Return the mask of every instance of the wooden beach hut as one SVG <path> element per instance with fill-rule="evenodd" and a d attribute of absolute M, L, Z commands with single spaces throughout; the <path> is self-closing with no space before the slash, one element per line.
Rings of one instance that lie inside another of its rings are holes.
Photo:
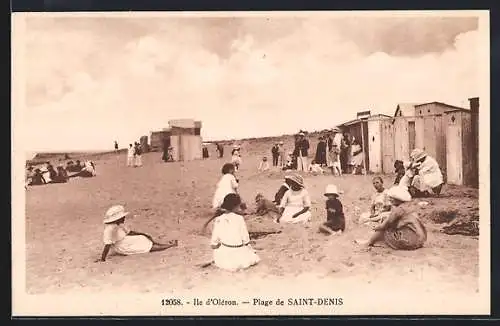
<path fill-rule="evenodd" d="M 371 115 L 370 111 L 364 111 L 359 113 L 358 111 L 357 118 L 339 125 L 338 126 L 342 131 L 347 133 L 356 139 L 361 142 L 364 155 L 364 166 L 366 172 L 377 173 L 383 172 L 383 160 L 390 161 L 383 155 L 383 146 L 391 147 L 390 137 L 388 140 L 384 140 L 384 135 L 389 135 L 386 129 L 381 128 L 391 123 L 391 117 L 386 115 L 381 114 Z M 392 162 L 389 164 L 392 166 Z"/>
<path fill-rule="evenodd" d="M 478 163 L 479 159 L 478 149 L 479 139 L 479 126 L 478 122 L 479 104 L 479 98 L 469 98 L 470 106 L 470 110 L 458 108 L 445 112 L 445 118 L 447 125 L 447 135 L 446 139 L 447 157 L 447 182 L 451 184 L 472 186 L 477 188 L 479 183 L 478 174 L 479 167 Z"/>
<path fill-rule="evenodd" d="M 169 121 L 170 129 L 170 144 L 173 148 L 174 161 L 188 161 L 202 158 L 202 153 L 201 122 L 190 119 L 180 119 L 178 120 L 173 120 Z"/>
<path fill-rule="evenodd" d="M 383 114 L 376 114 L 378 115 L 370 116 L 367 120 L 367 129 L 368 133 L 367 140 L 368 144 L 369 172 L 374 173 L 391 173 L 393 170 L 394 145 L 392 132 L 391 117 Z"/>
<path fill-rule="evenodd" d="M 394 159 L 405 160 L 409 160 L 409 155 L 413 149 L 420 148 L 436 159 L 436 160 L 445 172 L 447 165 L 446 137 L 447 131 L 447 123 L 445 117 L 445 112 L 462 108 L 439 102 L 432 102 L 421 104 L 413 104 L 413 114 L 411 115 L 407 105 L 405 114 L 400 114 L 399 104 L 396 110 L 393 122 L 394 152 Z"/>
<path fill-rule="evenodd" d="M 163 151 L 164 147 L 165 142 L 166 143 L 168 144 L 167 148 L 170 144 L 170 128 L 164 128 L 163 130 L 159 131 L 155 131 L 151 132 L 150 137 L 150 151 L 154 151 L 155 152 L 159 151 Z"/>

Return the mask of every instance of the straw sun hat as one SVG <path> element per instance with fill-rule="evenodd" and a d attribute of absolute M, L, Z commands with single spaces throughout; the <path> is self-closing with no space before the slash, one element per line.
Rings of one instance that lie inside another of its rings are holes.
<path fill-rule="evenodd" d="M 331 194 L 339 195 L 339 192 L 337 187 L 335 186 L 337 185 L 330 184 L 328 185 L 327 186 L 324 194 L 325 196 Z"/>
<path fill-rule="evenodd" d="M 302 187 L 304 187 L 304 182 L 302 176 L 298 175 L 291 175 L 287 177 L 287 179 L 297 184 Z"/>
<path fill-rule="evenodd" d="M 426 157 L 427 155 L 422 149 L 416 148 L 411 152 L 410 157 L 413 161 L 417 161 L 421 159 Z"/>
<path fill-rule="evenodd" d="M 114 205 L 107 210 L 103 221 L 105 223 L 110 223 L 118 220 L 128 215 L 129 213 L 130 212 L 126 212 L 124 206 L 120 205 Z"/>
<path fill-rule="evenodd" d="M 387 192 L 387 196 L 391 198 L 399 200 L 403 202 L 407 202 L 411 201 L 411 196 L 409 192 L 403 187 L 399 186 L 395 186 L 390 188 Z"/>

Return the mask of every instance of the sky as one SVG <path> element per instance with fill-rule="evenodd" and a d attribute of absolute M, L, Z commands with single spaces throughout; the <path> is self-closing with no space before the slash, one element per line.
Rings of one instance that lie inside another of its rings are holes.
<path fill-rule="evenodd" d="M 468 108 L 468 98 L 478 96 L 478 20 L 473 17 L 335 17 L 275 16 L 271 15 L 255 17 L 111 17 L 31 17 L 26 19 L 24 66 L 26 73 L 24 130 L 27 149 L 33 151 L 52 150 L 95 150 L 112 149 L 115 139 L 123 147 L 152 131 L 167 127 L 170 119 L 190 118 L 203 121 L 202 134 L 204 140 L 211 140 L 278 135 L 304 130 L 322 130 L 355 118 L 358 111 L 370 110 L 374 113 L 394 114 L 397 103 L 421 103 L 437 101 Z"/>

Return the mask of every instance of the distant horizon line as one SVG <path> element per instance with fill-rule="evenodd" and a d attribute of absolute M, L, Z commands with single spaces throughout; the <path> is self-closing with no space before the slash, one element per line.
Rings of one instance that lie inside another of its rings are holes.
<path fill-rule="evenodd" d="M 111 146 L 106 148 L 98 148 L 66 149 L 62 149 L 30 150 L 25 150 L 25 153 L 44 154 L 57 154 L 86 153 L 100 153 L 113 152 L 114 150 Z M 281 137 L 292 136 L 295 134 L 293 133 L 285 133 L 277 135 L 251 136 L 238 138 L 222 139 L 215 139 L 206 140 L 202 138 L 202 142 L 207 143 L 226 142 L 237 141 L 241 141 L 255 139 L 261 139 Z M 314 134 L 319 133 L 326 129 L 326 128 L 309 132 L 309 134 Z M 121 147 L 117 150 L 122 150 L 127 149 L 127 147 Z"/>

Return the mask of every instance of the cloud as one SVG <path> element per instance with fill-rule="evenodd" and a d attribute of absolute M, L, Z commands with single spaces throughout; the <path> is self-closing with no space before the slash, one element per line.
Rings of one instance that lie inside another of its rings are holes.
<path fill-rule="evenodd" d="M 292 132 L 300 128 L 323 129 L 354 118 L 357 111 L 368 109 L 378 113 L 392 113 L 398 102 L 442 101 L 463 106 L 468 98 L 479 94 L 476 69 L 478 62 L 476 49 L 478 32 L 471 21 L 432 21 L 416 19 L 378 21 L 364 18 L 355 20 L 286 18 L 196 19 L 149 20 L 116 18 L 107 25 L 101 20 L 86 19 L 86 24 L 75 22 L 62 29 L 57 20 L 39 22 L 30 29 L 28 65 L 31 72 L 28 76 L 29 120 L 33 133 L 50 133 L 43 125 L 51 124 L 51 132 L 75 134 L 70 141 L 47 136 L 44 141 L 32 140 L 34 147 L 46 146 L 49 137 L 54 147 L 110 147 L 114 138 L 127 143 L 152 130 L 165 127 L 170 119 L 190 117 L 204 121 L 203 136 L 210 139 L 270 135 Z M 93 137 L 84 136 L 91 129 Z M 52 125 L 55 118 L 62 122 Z M 413 42 L 395 42 L 403 39 L 408 40 Z"/>

